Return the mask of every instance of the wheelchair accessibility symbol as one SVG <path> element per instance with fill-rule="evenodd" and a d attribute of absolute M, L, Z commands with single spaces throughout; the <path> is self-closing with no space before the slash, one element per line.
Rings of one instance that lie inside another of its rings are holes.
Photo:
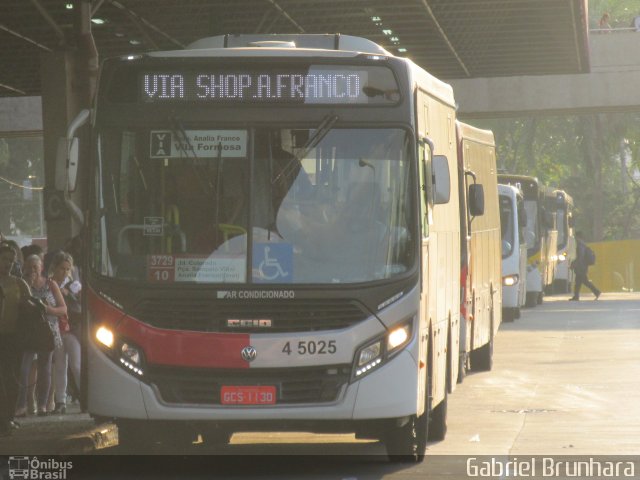
<path fill-rule="evenodd" d="M 254 245 L 253 252 L 253 281 L 259 283 L 292 283 L 292 245 L 285 243 L 259 243 Z"/>

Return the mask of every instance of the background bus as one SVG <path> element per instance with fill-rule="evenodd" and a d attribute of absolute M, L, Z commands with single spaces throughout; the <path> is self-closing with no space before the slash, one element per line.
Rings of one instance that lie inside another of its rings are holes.
<path fill-rule="evenodd" d="M 527 253 L 527 248 L 523 232 L 527 222 L 523 196 L 521 190 L 512 185 L 503 185 L 498 185 L 501 226 L 502 250 L 502 291 L 503 321 L 512 321 L 520 317 L 520 308 L 525 305 L 526 297 Z"/>
<path fill-rule="evenodd" d="M 556 190 L 556 210 L 557 228 L 558 232 L 557 249 L 558 260 L 554 280 L 554 293 L 567 293 L 572 292 L 574 274 L 570 267 L 576 256 L 576 243 L 574 233 L 574 206 L 572 197 L 562 190 Z"/>
<path fill-rule="evenodd" d="M 196 42 L 184 51 L 156 52 L 107 60 L 102 67 L 93 121 L 94 157 L 86 234 L 92 250 L 84 270 L 87 308 L 88 404 L 92 414 L 116 418 L 121 443 L 188 440 L 198 433 L 207 441 L 226 442 L 234 431 L 249 430 L 347 431 L 383 440 L 392 459 L 422 460 L 427 440 L 445 436 L 447 395 L 454 389 L 458 367 L 459 327 L 460 230 L 455 137 L 455 104 L 452 89 L 406 59 L 394 57 L 368 40 L 346 36 L 322 35 L 246 36 L 215 37 Z M 70 130 L 81 126 L 84 112 Z"/>
<path fill-rule="evenodd" d="M 549 242 L 555 242 L 557 238 L 557 233 L 552 215 L 545 215 L 543 190 L 537 178 L 523 175 L 498 174 L 498 183 L 512 185 L 522 190 L 524 198 L 524 204 L 527 220 L 527 224 L 524 230 L 524 236 L 527 247 L 528 260 L 526 286 L 527 290 L 526 297 L 526 306 L 532 307 L 542 302 L 545 287 L 552 285 L 555 260 L 550 257 L 549 252 L 555 252 L 555 245 L 549 245 Z"/>
<path fill-rule="evenodd" d="M 497 173 L 494 135 L 491 131 L 481 130 L 460 122 L 456 122 L 458 149 L 461 234 L 461 296 L 460 371 L 459 377 L 461 380 L 468 358 L 470 370 L 490 370 L 492 366 L 493 338 L 499 327 L 502 316 L 501 266 L 500 245 L 500 218 L 498 204 Z"/>
<path fill-rule="evenodd" d="M 558 262 L 558 238 L 557 215 L 557 198 L 555 189 L 541 184 L 540 189 L 542 196 L 542 220 L 541 225 L 545 236 L 543 258 L 546 258 L 546 267 L 543 276 L 543 284 L 544 294 L 549 295 L 553 294 L 553 288 Z"/>

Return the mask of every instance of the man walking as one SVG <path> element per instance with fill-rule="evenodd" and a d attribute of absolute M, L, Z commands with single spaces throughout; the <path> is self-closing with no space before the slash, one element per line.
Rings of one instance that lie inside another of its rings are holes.
<path fill-rule="evenodd" d="M 580 291 L 581 287 L 583 284 L 589 288 L 595 296 L 595 300 L 597 300 L 602 292 L 588 279 L 588 268 L 595 263 L 595 256 L 592 250 L 584 243 L 582 232 L 576 232 L 575 236 L 577 245 L 576 248 L 576 258 L 572 263 L 571 267 L 575 274 L 575 281 L 574 296 L 568 300 L 579 301 Z"/>

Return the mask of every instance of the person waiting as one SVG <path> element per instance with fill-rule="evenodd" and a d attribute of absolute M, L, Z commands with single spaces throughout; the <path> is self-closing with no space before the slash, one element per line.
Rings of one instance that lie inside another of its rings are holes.
<path fill-rule="evenodd" d="M 31 255 L 25 259 L 24 272 L 25 279 L 31 290 L 33 296 L 40 299 L 45 305 L 47 319 L 54 336 L 54 348 L 60 348 L 62 341 L 58 324 L 58 317 L 67 316 L 67 309 L 61 292 L 57 284 L 49 279 L 43 276 L 43 260 L 37 255 Z M 27 393 L 29 382 L 29 375 L 34 358 L 37 354 L 38 376 L 36 383 L 38 415 L 42 416 L 47 415 L 50 389 L 51 385 L 51 371 L 53 351 L 27 351 L 23 353 L 20 374 L 20 385 L 16 413 L 17 417 L 26 416 L 27 404 Z"/>
<path fill-rule="evenodd" d="M 59 326 L 62 342 L 61 346 L 54 350 L 55 407 L 52 413 L 59 414 L 66 413 L 68 378 L 67 371 L 69 367 L 75 382 L 76 391 L 80 391 L 79 380 L 80 382 L 81 350 L 79 340 L 72 332 L 70 319 L 72 312 L 79 313 L 80 301 L 78 296 L 80 292 L 80 283 L 72 278 L 73 264 L 73 259 L 70 254 L 60 251 L 53 256 L 50 267 L 51 278 L 59 287 L 67 306 L 68 317 L 59 317 Z"/>
<path fill-rule="evenodd" d="M 19 368 L 20 354 L 17 344 L 18 314 L 18 307 L 21 301 L 30 295 L 29 287 L 22 279 L 10 273 L 16 258 L 16 252 L 11 246 L 4 244 L 0 246 L 0 436 L 10 435 L 18 425 L 14 420 L 14 411 L 18 394 L 18 385 L 17 381 Z"/>

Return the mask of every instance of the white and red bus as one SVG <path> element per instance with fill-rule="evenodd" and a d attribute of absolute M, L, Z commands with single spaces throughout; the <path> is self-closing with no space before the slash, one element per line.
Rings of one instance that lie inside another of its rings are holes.
<path fill-rule="evenodd" d="M 91 118 L 93 154 L 89 167 L 90 191 L 81 209 L 88 213 L 85 238 L 90 249 L 85 267 L 88 408 L 92 414 L 115 418 L 123 445 L 203 435 L 204 441 L 227 442 L 234 431 L 287 430 L 321 432 L 356 432 L 359 437 L 382 438 L 392 459 L 421 460 L 428 439 L 442 438 L 446 430 L 446 400 L 458 374 L 459 323 L 460 233 L 455 132 L 455 104 L 452 89 L 409 61 L 393 56 L 369 40 L 340 35 L 214 36 L 182 50 L 109 58 L 102 66 L 95 107 L 89 116 L 85 110 L 68 130 L 69 143 L 84 119 Z M 73 180 L 76 159 L 71 148 L 67 165 Z"/>

